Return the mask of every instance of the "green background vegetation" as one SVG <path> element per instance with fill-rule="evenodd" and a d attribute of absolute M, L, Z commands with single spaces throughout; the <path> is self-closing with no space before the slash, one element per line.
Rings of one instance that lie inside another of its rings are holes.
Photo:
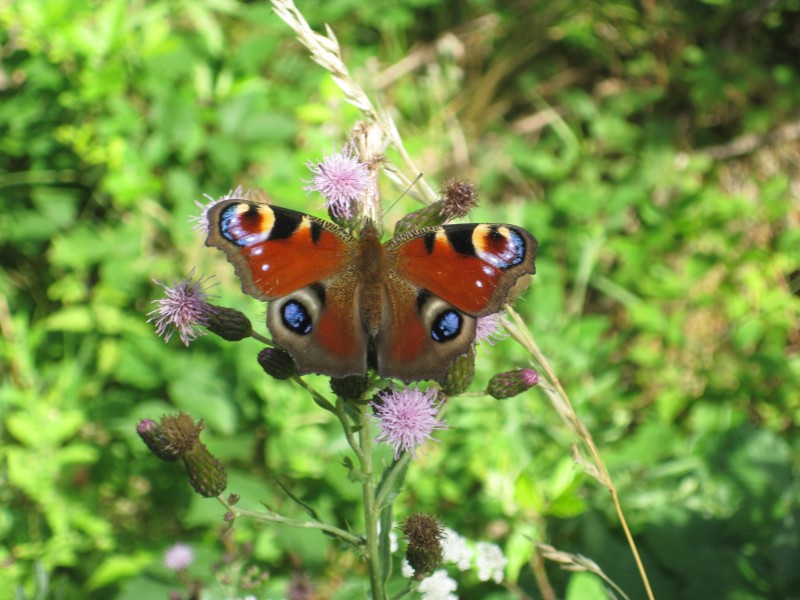
<path fill-rule="evenodd" d="M 470 2 L 306 0 L 299 6 L 316 30 L 332 25 L 355 77 L 392 112 L 409 151 L 434 186 L 453 176 L 476 182 L 483 202 L 473 219 L 520 223 L 541 240 L 536 282 L 517 305 L 607 460 L 658 598 L 800 598 L 800 372 L 797 283 L 800 242 L 800 1 L 632 2 Z M 150 456 L 133 430 L 138 419 L 183 409 L 206 421 L 205 441 L 229 468 L 231 486 L 248 506 L 297 511 L 269 476 L 270 471 L 329 520 L 358 525 L 358 487 L 346 479 L 344 441 L 334 421 L 296 387 L 266 379 L 254 359 L 260 347 L 252 340 L 230 345 L 210 335 L 187 347 L 159 340 L 145 318 L 159 292 L 150 279 L 179 280 L 191 269 L 217 276 L 218 303 L 239 308 L 260 322 L 265 308 L 243 294 L 222 254 L 208 249 L 187 222 L 203 192 L 216 197 L 239 184 L 267 189 L 279 204 L 318 213 L 320 199 L 302 192 L 306 161 L 340 147 L 359 115 L 265 2 L 28 0 L 0 4 L 0 591 L 3 600 L 17 589 L 27 598 L 162 598 L 178 585 L 161 564 L 162 552 L 176 541 L 192 542 L 200 557 L 196 575 L 211 583 L 210 566 L 227 550 L 271 574 L 263 597 L 279 598 L 293 573 L 307 572 L 324 597 L 355 598 L 365 569 L 318 533 L 238 523 L 234 534 L 220 540 L 222 506 L 194 495 L 177 469 Z M 506 575 L 531 597 L 540 597 L 530 569 L 531 539 L 590 557 L 634 599 L 645 595 L 607 492 L 573 466 L 569 446 L 575 441 L 540 392 L 534 390 L 516 399 L 460 398 L 448 410 L 449 428 L 412 467 L 397 516 L 424 509 L 464 536 L 500 543 L 511 561 Z M 479 352 L 476 390 L 495 372 L 526 365 L 525 353 L 510 340 Z M 558 597 L 599 597 L 583 579 L 546 565 Z M 514 592 L 455 571 L 463 598 L 514 598 Z M 396 219 L 415 205 L 406 198 L 389 216 Z M 387 186 L 383 197 L 393 201 L 401 192 Z"/>

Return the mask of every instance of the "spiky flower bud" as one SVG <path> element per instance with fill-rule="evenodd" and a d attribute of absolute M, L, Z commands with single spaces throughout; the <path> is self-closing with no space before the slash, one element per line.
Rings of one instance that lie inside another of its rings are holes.
<path fill-rule="evenodd" d="M 203 422 L 196 422 L 186 413 L 181 412 L 176 415 L 166 415 L 162 417 L 160 425 L 151 419 L 144 419 L 137 425 L 137 431 L 153 453 L 164 460 L 174 461 L 180 458 L 189 477 L 190 483 L 197 492 L 206 497 L 219 496 L 227 487 L 227 475 L 222 465 L 208 450 L 199 438 L 200 432 L 203 428 Z"/>
<path fill-rule="evenodd" d="M 189 476 L 189 482 L 196 492 L 205 497 L 214 497 L 224 492 L 227 486 L 227 474 L 219 460 L 210 453 L 205 445 L 198 440 L 191 450 L 182 456 L 184 468 Z"/>
<path fill-rule="evenodd" d="M 437 200 L 419 209 L 404 216 L 396 223 L 394 232 L 395 236 L 410 231 L 429 226 L 437 226 L 446 222 L 446 218 L 443 214 L 444 202 L 441 200 Z"/>
<path fill-rule="evenodd" d="M 369 386 L 368 379 L 363 376 L 356 375 L 340 378 L 330 378 L 330 385 L 332 392 L 344 400 L 349 401 L 353 401 L 361 399 L 363 395 Z"/>
<path fill-rule="evenodd" d="M 217 335 L 228 341 L 237 341 L 251 336 L 252 330 L 252 326 L 250 320 L 240 311 L 230 308 L 213 305 L 209 304 L 209 309 L 206 314 L 207 321 L 206 328 Z"/>
<path fill-rule="evenodd" d="M 441 193 L 443 200 L 442 214 L 447 221 L 463 217 L 467 215 L 471 209 L 477 205 L 477 193 L 474 185 L 465 181 L 453 179 L 445 183 Z"/>
<path fill-rule="evenodd" d="M 487 387 L 487 393 L 494 398 L 499 400 L 513 397 L 521 393 L 534 386 L 538 383 L 538 374 L 533 369 L 518 369 L 498 374 L 491 379 Z"/>
<path fill-rule="evenodd" d="M 468 389 L 474 377 L 475 371 L 475 362 L 476 354 L 473 346 L 471 346 L 468 352 L 456 358 L 451 364 L 448 369 L 442 388 L 445 393 L 450 396 L 462 393 Z"/>
<path fill-rule="evenodd" d="M 406 559 L 414 571 L 414 579 L 421 580 L 433 573 L 442 561 L 443 553 L 442 540 L 444 536 L 444 530 L 440 522 L 433 516 L 417 513 L 409 516 L 400 526 L 408 545 L 406 553 Z"/>
<path fill-rule="evenodd" d="M 162 417 L 160 426 L 163 436 L 166 441 L 171 452 L 178 457 L 181 457 L 192 450 L 192 449 L 199 441 L 199 436 L 200 432 L 203 428 L 202 422 L 196 422 L 186 413 L 181 412 L 176 415 L 166 415 Z"/>
<path fill-rule="evenodd" d="M 178 459 L 178 455 L 173 448 L 164 434 L 161 426 L 155 421 L 151 419 L 143 419 L 138 424 L 136 429 L 138 434 L 150 451 L 162 460 L 169 462 L 173 462 Z"/>
<path fill-rule="evenodd" d="M 260 351 L 258 357 L 258 361 L 264 371 L 269 375 L 276 379 L 281 380 L 289 379 L 298 373 L 295 363 L 290 354 L 281 348 L 267 347 Z"/>

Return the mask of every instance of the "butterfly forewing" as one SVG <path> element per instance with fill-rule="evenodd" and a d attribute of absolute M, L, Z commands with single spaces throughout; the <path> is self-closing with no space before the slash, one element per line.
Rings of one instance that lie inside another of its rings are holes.
<path fill-rule="evenodd" d="M 390 255 L 394 257 L 395 268 L 400 275 L 417 286 L 446 301 L 461 310 L 474 316 L 484 316 L 498 311 L 507 298 L 508 292 L 519 277 L 535 272 L 534 262 L 537 242 L 526 230 L 515 226 L 494 224 L 459 224 L 421 230 L 389 242 Z"/>
<path fill-rule="evenodd" d="M 329 222 L 292 210 L 244 200 L 230 200 L 221 202 L 209 209 L 209 234 L 205 244 L 222 249 L 233 264 L 246 292 L 262 300 L 276 298 L 335 275 L 337 271 L 346 268 L 354 247 L 354 242 L 347 233 Z"/>

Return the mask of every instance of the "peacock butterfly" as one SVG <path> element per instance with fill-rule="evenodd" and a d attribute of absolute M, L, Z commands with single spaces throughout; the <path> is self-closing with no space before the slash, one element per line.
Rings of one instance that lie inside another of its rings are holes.
<path fill-rule="evenodd" d="M 357 239 L 333 223 L 300 212 L 246 199 L 224 199 L 208 209 L 208 236 L 205 244 L 223 250 L 241 280 L 243 291 L 267 303 L 267 325 L 276 343 L 291 353 L 300 373 L 319 373 L 338 377 L 366 374 L 369 365 L 382 376 L 407 381 L 444 379 L 450 362 L 468 350 L 475 337 L 477 318 L 498 312 L 519 278 L 535 272 L 536 238 L 520 227 L 498 224 L 457 224 L 423 228 L 403 233 L 382 244 L 376 227 L 368 221 Z"/>

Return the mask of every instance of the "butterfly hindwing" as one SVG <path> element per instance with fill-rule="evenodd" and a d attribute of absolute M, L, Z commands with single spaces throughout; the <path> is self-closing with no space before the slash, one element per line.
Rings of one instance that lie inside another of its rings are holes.
<path fill-rule="evenodd" d="M 381 330 L 375 339 L 377 369 L 381 376 L 409 381 L 428 379 L 442 381 L 450 364 L 456 358 L 467 350 L 475 335 L 476 318 L 464 313 L 444 300 L 414 286 L 401 278 L 389 277 L 387 284 L 391 305 L 385 309 Z"/>
<path fill-rule="evenodd" d="M 267 313 L 267 325 L 277 343 L 288 350 L 293 357 L 300 373 L 323 373 L 338 377 L 365 373 L 367 368 L 367 337 L 362 326 L 357 298 L 354 292 L 357 288 L 351 273 L 347 273 L 332 280 L 306 287 L 269 302 Z"/>

